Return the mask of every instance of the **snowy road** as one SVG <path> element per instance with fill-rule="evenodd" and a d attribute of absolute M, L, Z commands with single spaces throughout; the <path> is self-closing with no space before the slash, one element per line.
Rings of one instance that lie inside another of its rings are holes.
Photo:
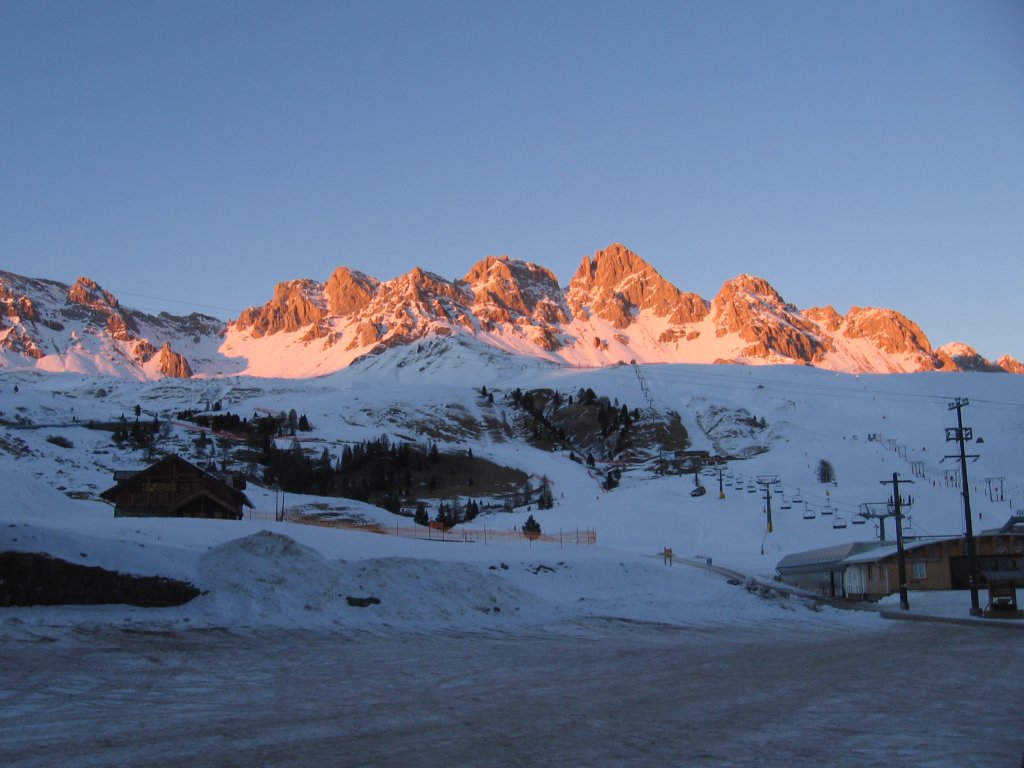
<path fill-rule="evenodd" d="M 1024 654 L 1015 632 L 885 622 L 850 634 L 826 629 L 804 635 L 751 627 L 703 630 L 588 620 L 561 634 L 405 634 L 347 636 L 303 631 L 277 631 L 240 635 L 216 631 L 149 633 L 107 629 L 42 641 L 6 640 L 1 651 L 0 766 L 262 766 L 455 765 L 914 766 L 1019 766 L 1022 750 L 1020 673 Z"/>

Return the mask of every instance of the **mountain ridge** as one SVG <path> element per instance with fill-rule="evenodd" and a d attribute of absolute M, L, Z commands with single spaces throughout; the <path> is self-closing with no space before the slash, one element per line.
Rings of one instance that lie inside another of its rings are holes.
<path fill-rule="evenodd" d="M 1007 355 L 992 363 L 961 341 L 934 348 L 922 328 L 895 309 L 853 306 L 844 316 L 828 305 L 801 310 L 789 303 L 766 279 L 744 273 L 726 281 L 712 300 L 680 290 L 637 254 L 618 242 L 583 258 L 565 289 L 552 271 L 542 266 L 505 256 L 489 256 L 473 264 L 461 279 L 450 280 L 419 267 L 386 282 L 344 266 L 336 268 L 325 282 L 304 278 L 277 283 L 267 303 L 245 309 L 236 320 L 223 321 L 197 313 L 182 317 L 162 312 L 155 316 L 122 307 L 116 297 L 86 276 L 69 285 L 0 271 L 0 367 L 103 374 L 138 378 L 249 375 L 290 378 L 315 376 L 338 371 L 371 351 L 414 343 L 428 337 L 467 334 L 500 351 L 580 368 L 618 363 L 798 364 L 849 373 L 889 373 L 931 371 L 1024 372 L 1024 365 Z"/>

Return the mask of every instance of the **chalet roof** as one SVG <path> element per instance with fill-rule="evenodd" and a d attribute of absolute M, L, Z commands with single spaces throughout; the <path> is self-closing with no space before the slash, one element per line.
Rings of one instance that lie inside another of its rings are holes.
<path fill-rule="evenodd" d="M 852 556 L 887 546 L 887 542 L 870 541 L 872 542 L 849 542 L 824 548 L 795 553 L 786 556 L 777 564 L 776 569 L 780 574 L 793 574 L 829 570 L 829 566 L 835 566 L 839 567 Z"/>
<path fill-rule="evenodd" d="M 998 528 L 984 530 L 978 535 L 1007 534 L 1024 534 L 1024 516 L 1018 515 L 1009 516 L 1008 521 Z"/>
<path fill-rule="evenodd" d="M 119 493 L 151 476 L 163 477 L 175 473 L 200 477 L 237 505 L 255 507 L 245 494 L 175 454 L 170 454 L 148 467 L 135 472 L 121 471 L 114 473 L 115 485 L 101 493 L 100 497 L 108 501 L 115 501 Z"/>

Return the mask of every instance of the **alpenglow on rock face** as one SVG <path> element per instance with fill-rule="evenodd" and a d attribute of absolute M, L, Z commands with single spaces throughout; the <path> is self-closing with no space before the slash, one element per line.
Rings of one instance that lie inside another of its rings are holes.
<path fill-rule="evenodd" d="M 576 314 L 590 314 L 608 321 L 617 328 L 626 329 L 645 309 L 656 317 L 665 318 L 672 324 L 680 325 L 698 322 L 708 314 L 708 303 L 695 294 L 681 292 L 641 258 L 620 244 L 614 244 L 592 257 L 584 257 L 569 285 L 567 301 Z"/>
<path fill-rule="evenodd" d="M 316 376 L 339 370 L 370 353 L 440 337 L 462 338 L 500 353 L 523 355 L 572 366 L 662 362 L 808 365 L 844 372 L 987 371 L 1024 372 L 1024 366 L 1009 356 L 990 363 L 965 344 L 952 343 L 934 350 L 921 327 L 893 309 L 853 307 L 844 317 L 829 305 L 801 310 L 786 301 L 766 279 L 744 274 L 726 281 L 712 301 L 673 286 L 646 261 L 619 243 L 584 257 L 565 289 L 551 270 L 528 261 L 490 256 L 473 264 L 462 279 L 451 280 L 417 267 L 387 282 L 341 265 L 323 282 L 307 278 L 278 283 L 266 305 L 248 308 L 230 323 L 197 313 L 184 318 L 164 313 L 153 316 L 122 307 L 116 297 L 88 278 L 81 278 L 72 286 L 0 272 L 0 367 L 110 374 L 146 378 L 242 374 L 276 377 Z"/>

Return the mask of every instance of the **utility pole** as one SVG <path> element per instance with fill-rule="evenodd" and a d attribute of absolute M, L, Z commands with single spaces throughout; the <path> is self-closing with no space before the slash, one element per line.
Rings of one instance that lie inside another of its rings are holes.
<path fill-rule="evenodd" d="M 896 526 L 897 547 L 898 555 L 898 574 L 900 598 L 900 606 L 902 610 L 909 610 L 909 602 L 907 586 L 906 565 L 905 552 L 903 543 L 902 520 L 902 507 L 905 502 L 899 494 L 899 474 L 894 471 L 891 481 L 879 481 L 884 485 L 893 485 L 892 503 Z M 912 498 L 907 504 L 912 504 Z M 911 483 L 914 481 L 902 481 Z"/>
<path fill-rule="evenodd" d="M 766 502 L 766 535 L 773 532 L 773 524 L 771 506 L 771 487 L 776 484 L 778 480 L 776 475 L 763 475 L 757 477 L 756 483 L 761 486 L 765 495 L 763 497 Z M 762 541 L 762 554 L 764 554 L 764 545 Z"/>
<path fill-rule="evenodd" d="M 971 427 L 964 427 L 962 421 L 962 408 L 970 404 L 966 398 L 957 398 L 948 406 L 948 410 L 957 410 L 957 428 L 945 428 L 946 442 L 954 441 L 958 443 L 959 455 L 947 456 L 943 458 L 959 458 L 968 558 L 968 577 L 971 596 L 971 615 L 981 615 L 978 592 L 979 578 L 973 527 L 967 471 L 967 458 L 977 459 L 979 455 L 967 455 L 964 442 L 974 439 Z"/>

